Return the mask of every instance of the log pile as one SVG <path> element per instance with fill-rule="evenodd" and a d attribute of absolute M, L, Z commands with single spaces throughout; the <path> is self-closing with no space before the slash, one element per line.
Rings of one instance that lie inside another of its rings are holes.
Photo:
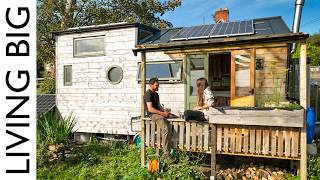
<path fill-rule="evenodd" d="M 237 168 L 232 168 L 222 169 L 217 171 L 217 176 L 216 176 L 218 180 L 246 180 L 250 179 L 257 180 L 285 180 L 285 175 L 288 171 L 284 170 L 279 169 L 281 168 L 268 166 L 259 165 L 261 166 L 253 165 L 252 163 L 249 165 L 241 165 L 241 167 Z"/>
<path fill-rule="evenodd" d="M 75 146 L 75 143 L 73 142 L 71 142 L 66 144 L 62 143 L 56 144 L 52 144 L 48 145 L 48 158 L 50 162 L 53 161 L 64 161 L 66 157 L 70 157 L 75 156 L 72 153 L 73 150 Z"/>

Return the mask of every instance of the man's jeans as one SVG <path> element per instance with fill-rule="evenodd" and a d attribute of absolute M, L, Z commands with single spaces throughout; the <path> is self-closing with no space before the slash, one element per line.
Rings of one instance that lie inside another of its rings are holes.
<path fill-rule="evenodd" d="M 169 137 L 171 137 L 171 134 L 169 130 L 169 123 L 166 118 L 160 115 L 156 114 L 152 114 L 150 117 L 150 119 L 158 125 L 159 125 L 162 131 L 162 139 L 163 151 L 166 156 L 169 155 L 170 151 L 170 142 Z"/>

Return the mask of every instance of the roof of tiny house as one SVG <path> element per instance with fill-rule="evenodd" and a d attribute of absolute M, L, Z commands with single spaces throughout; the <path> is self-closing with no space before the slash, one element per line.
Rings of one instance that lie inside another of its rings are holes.
<path fill-rule="evenodd" d="M 52 32 L 54 36 L 59 35 L 70 34 L 88 32 L 106 30 L 119 29 L 126 28 L 137 27 L 140 29 L 144 29 L 155 33 L 161 30 L 155 28 L 138 23 L 118 22 L 120 23 L 115 23 L 96 25 L 79 27 L 69 28 L 65 30 Z"/>
<path fill-rule="evenodd" d="M 300 33 L 292 33 L 280 16 L 263 18 L 242 21 L 232 22 L 217 24 L 202 25 L 198 26 L 163 29 L 155 35 L 137 45 L 135 51 L 144 51 L 163 50 L 177 48 L 183 48 L 185 49 L 193 47 L 203 47 L 208 46 L 213 47 L 214 45 L 231 44 L 233 45 L 262 42 L 288 42 L 304 40 L 308 37 L 308 34 Z M 244 24 L 245 22 L 248 28 L 244 28 L 243 32 L 239 33 L 240 29 L 240 24 Z M 209 29 L 205 36 L 199 35 L 199 32 L 207 30 L 205 29 Z M 235 33 L 233 32 L 235 23 L 237 25 Z"/>
<path fill-rule="evenodd" d="M 69 34 L 88 32 L 136 27 L 155 33 L 151 37 L 140 42 L 133 51 L 135 52 L 140 51 L 158 51 L 170 49 L 185 49 L 197 47 L 211 47 L 223 45 L 235 45 L 265 42 L 284 42 L 305 41 L 309 34 L 299 33 L 292 33 L 280 16 L 271 17 L 224 23 L 203 25 L 197 26 L 163 29 L 159 30 L 159 29 L 148 26 L 138 23 L 130 23 L 124 22 L 107 24 L 70 28 L 65 30 L 53 32 L 54 36 Z M 240 26 L 243 22 L 247 23 L 247 27 L 252 28 L 252 31 L 248 31 L 246 27 L 243 33 L 227 33 L 227 31 L 234 31 L 234 24 L 239 25 L 239 32 L 240 30 Z M 199 34 L 207 28 L 210 36 L 194 37 L 190 38 L 184 34 L 185 32 Z M 252 23 L 251 27 L 248 26 Z"/>

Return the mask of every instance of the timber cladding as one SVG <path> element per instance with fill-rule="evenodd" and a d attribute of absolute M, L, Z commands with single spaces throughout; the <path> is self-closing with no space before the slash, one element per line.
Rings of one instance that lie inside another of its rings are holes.
<path fill-rule="evenodd" d="M 263 69 L 259 70 L 255 70 L 255 98 L 256 106 L 264 106 L 265 103 L 277 101 L 285 101 L 285 91 L 286 73 L 287 69 L 288 47 L 277 47 L 275 48 L 257 48 L 255 53 L 256 55 L 255 59 L 261 59 L 263 63 Z"/>
<path fill-rule="evenodd" d="M 137 80 L 138 64 L 140 60 L 140 56 L 134 56 L 132 49 L 135 48 L 137 28 L 131 27 L 129 28 L 117 29 L 106 31 L 100 31 L 60 35 L 56 36 L 56 96 L 57 106 L 60 112 L 63 116 L 72 113 L 77 122 L 75 129 L 79 132 L 119 134 L 128 134 L 133 135 L 137 132 L 133 132 L 131 128 L 131 118 L 140 116 L 141 97 L 140 92 L 140 84 Z M 92 37 L 105 36 L 105 54 L 101 56 L 74 57 L 73 52 L 73 42 L 74 38 Z M 159 92 L 161 103 L 175 111 L 183 111 L 184 107 L 184 84 L 179 83 L 175 84 L 161 84 Z M 106 70 L 113 65 L 121 66 L 123 73 L 123 78 L 119 84 L 112 84 L 107 81 L 106 74 Z M 156 61 L 177 59 L 182 60 L 181 56 L 176 57 L 159 52 L 160 53 L 147 53 L 147 61 Z M 72 86 L 65 86 L 63 83 L 64 76 L 63 69 L 65 65 L 72 65 Z M 140 130 L 140 125 L 138 121 L 136 130 Z"/>

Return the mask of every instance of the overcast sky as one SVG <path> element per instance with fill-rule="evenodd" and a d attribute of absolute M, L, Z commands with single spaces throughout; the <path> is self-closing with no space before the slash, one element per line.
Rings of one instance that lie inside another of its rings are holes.
<path fill-rule="evenodd" d="M 229 21 L 245 20 L 247 19 L 258 18 L 276 16 L 282 16 L 282 17 L 291 30 L 292 25 L 295 6 L 295 0 L 182 0 L 182 5 L 171 12 L 167 12 L 162 18 L 169 20 L 175 26 L 173 27 L 189 26 L 205 24 L 209 24 L 213 22 L 212 13 L 213 15 L 214 11 L 220 8 L 229 8 Z M 305 0 L 305 4 L 303 8 L 302 19 L 300 26 L 300 31 L 312 34 L 320 32 L 320 0 Z"/>

